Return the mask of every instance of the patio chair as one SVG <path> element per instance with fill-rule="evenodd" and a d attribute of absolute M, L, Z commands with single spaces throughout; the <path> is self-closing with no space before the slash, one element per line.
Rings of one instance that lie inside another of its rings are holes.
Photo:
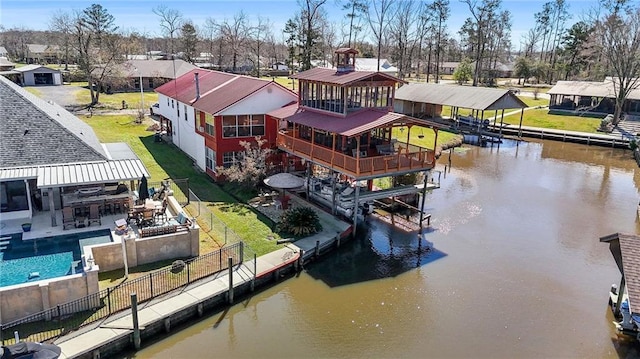
<path fill-rule="evenodd" d="M 88 225 L 91 225 L 91 223 L 97 223 L 101 225 L 101 219 L 99 209 L 99 205 L 97 204 L 91 204 L 89 210 Z"/>
<path fill-rule="evenodd" d="M 142 216 L 140 222 L 141 226 L 151 226 L 154 222 L 154 212 L 156 212 L 153 209 L 149 210 L 145 210 L 142 212 Z"/>
<path fill-rule="evenodd" d="M 71 207 L 63 207 L 63 212 L 62 210 L 63 218 L 63 229 L 67 229 L 67 226 L 76 226 L 75 219 L 73 212 L 73 208 Z"/>

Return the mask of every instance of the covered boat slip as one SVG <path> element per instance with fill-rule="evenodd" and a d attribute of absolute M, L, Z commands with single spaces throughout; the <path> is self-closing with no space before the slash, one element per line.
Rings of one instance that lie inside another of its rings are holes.
<path fill-rule="evenodd" d="M 636 235 L 617 233 L 600 238 L 600 242 L 608 243 L 611 252 L 621 273 L 621 279 L 619 287 L 611 290 L 610 297 L 610 303 L 615 317 L 620 319 L 620 322 L 615 323 L 618 330 L 624 334 L 634 335 L 640 341 L 640 237 Z"/>
<path fill-rule="evenodd" d="M 519 128 L 521 128 L 524 108 L 529 107 L 510 91 L 505 89 L 424 83 L 405 85 L 396 90 L 394 108 L 397 112 L 421 118 L 441 119 L 449 118 L 454 121 L 453 125 L 473 128 L 478 127 L 477 124 L 488 124 L 488 118 L 493 118 L 494 126 L 500 117 L 500 130 L 504 126 L 504 110 L 520 110 L 520 119 Z M 463 116 L 458 113 L 460 108 L 473 110 L 471 116 Z M 452 112 L 448 114 L 442 113 L 443 106 L 450 106 Z"/>

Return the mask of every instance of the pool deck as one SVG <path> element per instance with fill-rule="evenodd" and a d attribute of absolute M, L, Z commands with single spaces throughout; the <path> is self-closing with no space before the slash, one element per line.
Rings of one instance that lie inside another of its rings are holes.
<path fill-rule="evenodd" d="M 114 228 L 116 219 L 128 218 L 126 213 L 106 214 L 101 216 L 101 224 L 94 224 L 80 228 L 73 228 L 63 229 L 62 214 L 62 210 L 56 210 L 56 222 L 58 225 L 54 227 L 51 224 L 51 217 L 49 211 L 40 212 L 36 212 L 30 220 L 26 219 L 15 219 L 3 221 L 0 230 L 0 236 L 4 236 L 17 233 L 23 233 L 23 240 L 30 240 L 62 235 L 89 232 Z M 31 230 L 28 232 L 23 232 L 21 225 L 26 222 L 31 222 Z"/>

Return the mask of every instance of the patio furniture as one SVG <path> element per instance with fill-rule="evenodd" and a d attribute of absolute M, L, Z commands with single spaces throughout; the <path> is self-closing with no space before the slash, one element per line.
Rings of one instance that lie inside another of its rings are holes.
<path fill-rule="evenodd" d="M 101 219 L 99 211 L 99 205 L 97 204 L 91 204 L 89 208 L 88 226 L 92 224 L 90 223 L 97 223 L 101 225 Z"/>
<path fill-rule="evenodd" d="M 167 220 L 168 219 L 167 214 L 167 210 L 168 202 L 166 198 L 162 201 L 162 207 L 158 208 L 155 209 L 154 216 L 156 219 L 160 217 L 163 219 L 163 222 Z"/>
<path fill-rule="evenodd" d="M 139 225 L 144 226 L 150 226 L 155 223 L 154 222 L 154 209 L 150 209 L 146 208 L 142 211 L 142 214 L 139 220 Z"/>
<path fill-rule="evenodd" d="M 67 229 L 67 226 L 76 226 L 76 222 L 74 217 L 73 210 L 71 207 L 63 207 L 63 212 L 62 210 L 63 218 L 63 229 Z"/>

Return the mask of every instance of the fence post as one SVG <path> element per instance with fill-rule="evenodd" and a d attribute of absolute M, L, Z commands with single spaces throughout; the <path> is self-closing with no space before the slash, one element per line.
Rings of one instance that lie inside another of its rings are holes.
<path fill-rule="evenodd" d="M 239 263 L 243 263 L 244 255 L 244 242 L 242 241 L 240 241 L 239 258 Z"/>
<path fill-rule="evenodd" d="M 112 314 L 111 301 L 111 287 L 108 287 L 107 290 L 107 296 L 108 312 L 110 316 Z"/>
<path fill-rule="evenodd" d="M 320 253 L 320 241 L 318 240 L 316 241 L 315 252 L 315 257 L 318 257 Z"/>
<path fill-rule="evenodd" d="M 222 264 L 222 249 L 223 248 L 219 249 L 219 270 L 222 270 L 223 269 Z"/>
<path fill-rule="evenodd" d="M 149 274 L 150 288 L 150 297 L 153 298 L 154 296 L 153 279 L 152 273 Z"/>
<path fill-rule="evenodd" d="M 140 349 L 141 343 L 140 333 L 139 326 L 138 318 L 137 303 L 137 295 L 135 292 L 131 294 L 131 307 L 132 311 L 133 329 L 133 336 L 134 346 L 136 350 Z"/>
<path fill-rule="evenodd" d="M 255 289 L 255 284 L 257 273 L 257 254 L 254 253 L 253 258 L 254 265 L 253 272 L 253 278 L 251 284 L 251 291 L 253 292 Z"/>
<path fill-rule="evenodd" d="M 190 284 L 190 262 L 186 262 L 187 272 L 187 284 Z"/>
<path fill-rule="evenodd" d="M 228 265 L 229 283 L 228 298 L 229 304 L 233 304 L 234 298 L 233 277 L 233 258 L 229 256 L 228 261 Z"/>

